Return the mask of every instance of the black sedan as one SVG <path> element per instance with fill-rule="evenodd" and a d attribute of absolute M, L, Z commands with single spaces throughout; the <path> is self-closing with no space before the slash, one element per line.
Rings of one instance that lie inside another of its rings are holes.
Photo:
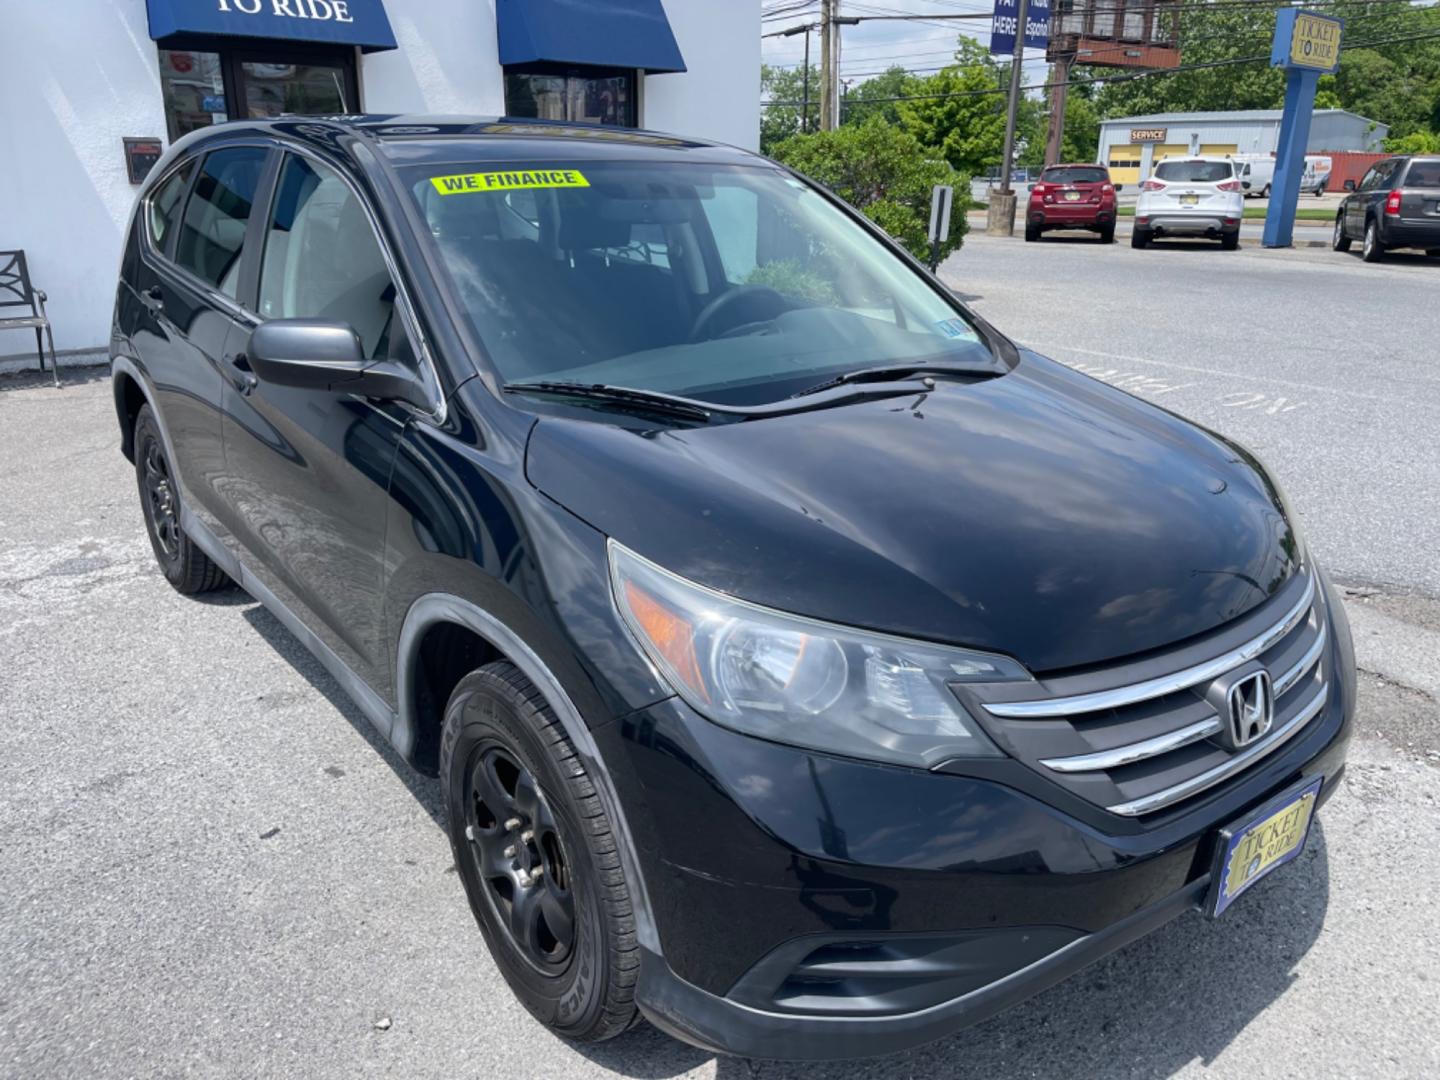
<path fill-rule="evenodd" d="M 1440 156 L 1398 156 L 1376 162 L 1357 185 L 1352 181 L 1346 181 L 1347 196 L 1339 208 L 1334 226 L 1333 249 L 1342 252 L 1348 251 L 1353 241 L 1361 240 L 1363 258 L 1368 262 L 1378 261 L 1391 248 L 1420 248 L 1433 257 L 1440 257 Z"/>

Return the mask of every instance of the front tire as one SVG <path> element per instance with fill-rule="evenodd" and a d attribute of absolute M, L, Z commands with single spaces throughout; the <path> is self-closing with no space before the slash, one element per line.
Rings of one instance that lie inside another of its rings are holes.
<path fill-rule="evenodd" d="M 1352 242 L 1345 230 L 1344 217 L 1343 212 L 1337 215 L 1332 240 L 1332 250 L 1343 253 L 1350 250 Z"/>
<path fill-rule="evenodd" d="M 1385 249 L 1378 235 L 1378 224 L 1372 219 L 1367 222 L 1362 247 L 1362 257 L 1364 261 L 1372 263 L 1380 261 L 1384 257 Z"/>
<path fill-rule="evenodd" d="M 486 665 L 459 681 L 446 710 L 440 755 L 440 778 L 450 841 L 470 905 L 498 968 L 527 1011 L 559 1035 L 582 1041 L 603 1041 L 623 1032 L 639 1019 L 634 1000 L 639 961 L 632 906 L 611 823 L 583 763 L 544 697 L 510 662 L 502 661 Z"/>
<path fill-rule="evenodd" d="M 158 422 L 149 405 L 143 405 L 136 417 L 133 440 L 135 469 L 147 534 L 159 567 L 169 584 L 182 594 L 193 595 L 215 590 L 231 584 L 230 579 L 190 538 L 182 528 L 178 485 L 161 436 Z"/>

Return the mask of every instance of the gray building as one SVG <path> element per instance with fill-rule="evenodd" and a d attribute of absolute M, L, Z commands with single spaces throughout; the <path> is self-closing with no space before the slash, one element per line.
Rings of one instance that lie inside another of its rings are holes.
<path fill-rule="evenodd" d="M 1114 182 L 1135 183 L 1150 175 L 1154 164 L 1167 155 L 1202 153 L 1213 154 L 1269 154 L 1277 150 L 1282 110 L 1250 110 L 1225 112 L 1167 113 L 1105 120 L 1101 123 L 1098 160 L 1109 167 Z M 1351 151 L 1372 152 L 1381 150 L 1381 143 L 1388 134 L 1388 127 L 1342 109 L 1327 109 L 1314 111 L 1306 152 Z"/>

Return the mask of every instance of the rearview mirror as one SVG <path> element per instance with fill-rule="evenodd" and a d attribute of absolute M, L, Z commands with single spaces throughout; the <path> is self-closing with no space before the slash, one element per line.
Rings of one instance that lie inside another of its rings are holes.
<path fill-rule="evenodd" d="M 426 410 L 432 406 L 418 377 L 402 365 L 386 360 L 367 360 L 359 336 L 349 324 L 310 319 L 276 319 L 262 323 L 252 334 L 247 352 L 252 371 L 262 382 L 277 386 L 351 393 L 378 399 L 404 401 Z"/>
<path fill-rule="evenodd" d="M 1344 191 L 1348 192 L 1352 192 L 1356 190 L 1356 182 L 1352 179 L 1346 179 L 1343 184 Z"/>

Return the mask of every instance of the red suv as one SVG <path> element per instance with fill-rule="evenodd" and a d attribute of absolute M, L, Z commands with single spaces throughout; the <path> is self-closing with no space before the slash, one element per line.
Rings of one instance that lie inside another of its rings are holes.
<path fill-rule="evenodd" d="M 1031 186 L 1026 221 L 1025 240 L 1037 241 L 1045 230 L 1082 228 L 1098 232 L 1102 243 L 1113 243 L 1116 217 L 1116 186 L 1112 184 L 1106 167 L 1090 164 L 1062 164 L 1046 168 L 1038 181 Z"/>

